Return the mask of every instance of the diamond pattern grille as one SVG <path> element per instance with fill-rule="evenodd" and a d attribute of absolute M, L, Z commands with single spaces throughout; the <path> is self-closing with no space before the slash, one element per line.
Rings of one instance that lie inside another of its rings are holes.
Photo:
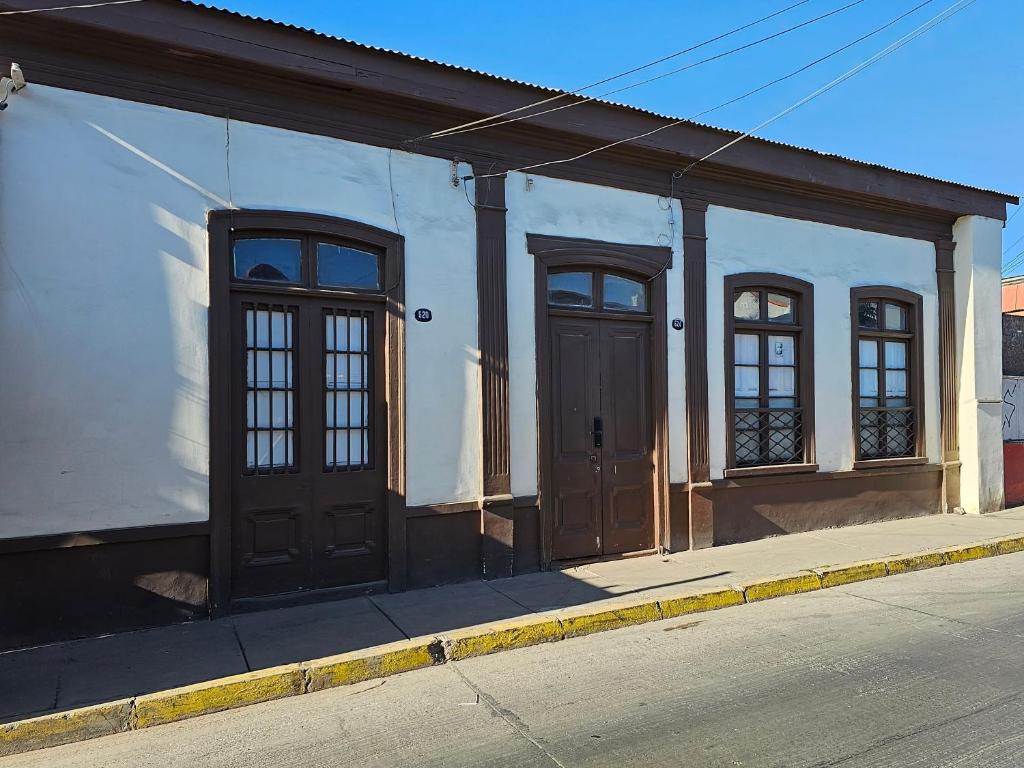
<path fill-rule="evenodd" d="M 914 455 L 916 446 L 913 412 L 913 408 L 862 408 L 860 412 L 859 424 L 860 458 L 865 459 L 906 457 Z"/>
<path fill-rule="evenodd" d="M 737 467 L 798 463 L 803 462 L 803 434 L 802 409 L 757 408 L 753 409 L 737 409 L 735 413 L 735 463 Z"/>

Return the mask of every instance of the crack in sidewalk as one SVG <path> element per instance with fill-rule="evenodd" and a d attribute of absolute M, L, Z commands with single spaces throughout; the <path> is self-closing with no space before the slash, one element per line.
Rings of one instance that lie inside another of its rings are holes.
<path fill-rule="evenodd" d="M 555 757 L 536 739 L 529 734 L 528 726 L 512 711 L 500 705 L 497 700 L 469 679 L 467 675 L 459 668 L 459 664 L 454 662 L 446 665 L 452 669 L 461 679 L 488 707 L 496 715 L 507 723 L 514 733 L 527 741 L 554 764 L 560 768 L 568 768 Z"/>

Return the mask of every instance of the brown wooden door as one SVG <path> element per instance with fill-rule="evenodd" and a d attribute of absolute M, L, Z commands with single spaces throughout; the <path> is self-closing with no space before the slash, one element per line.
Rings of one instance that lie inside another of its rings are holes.
<path fill-rule="evenodd" d="M 648 323 L 601 320 L 601 405 L 603 430 L 601 456 L 603 530 L 603 554 L 614 554 L 647 549 L 653 547 L 654 471 L 650 395 L 650 347 L 651 329 Z"/>
<path fill-rule="evenodd" d="M 650 409 L 650 323 L 576 317 L 551 316 L 552 462 L 551 512 L 553 516 L 552 558 L 569 559 L 641 550 L 653 547 L 653 446 Z"/>
<path fill-rule="evenodd" d="M 384 492 L 386 459 L 383 355 L 384 333 L 381 304 L 240 293 L 232 293 L 232 499 L 232 596 L 238 598 L 365 583 L 383 579 L 386 569 Z"/>

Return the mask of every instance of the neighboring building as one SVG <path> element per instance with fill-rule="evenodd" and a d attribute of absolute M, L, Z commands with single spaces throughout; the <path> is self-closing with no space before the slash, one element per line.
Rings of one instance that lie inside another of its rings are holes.
<path fill-rule="evenodd" d="M 19 61 L 30 83 L 0 116 L 0 488 L 0 566 L 4 646 L 183 619 L 246 605 L 279 604 L 318 589 L 343 594 L 523 573 L 574 559 L 703 547 L 798 531 L 962 508 L 971 514 L 1002 508 L 998 297 L 1002 224 L 1013 197 L 758 139 L 749 139 L 679 177 L 672 173 L 737 135 L 690 122 L 570 163 L 513 171 L 664 126 L 665 117 L 599 101 L 524 122 L 415 142 L 424 134 L 553 96 L 555 91 L 192 4 L 154 0 L 82 11 L 6 16 L 0 28 L 0 65 Z"/>
<path fill-rule="evenodd" d="M 1004 489 L 1006 504 L 1024 504 L 1024 289 L 1024 276 L 1002 279 L 1002 356 L 1003 390 Z"/>

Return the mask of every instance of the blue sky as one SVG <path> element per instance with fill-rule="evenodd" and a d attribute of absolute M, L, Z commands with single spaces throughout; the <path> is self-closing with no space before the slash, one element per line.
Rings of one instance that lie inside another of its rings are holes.
<path fill-rule="evenodd" d="M 1014 194 L 1024 194 L 1024 5 L 1021 0 L 977 0 L 972 5 L 905 47 L 760 132 L 764 137 Z M 572 89 L 686 47 L 792 4 L 796 0 L 677 0 L 670 2 L 587 0 L 503 3 L 460 0 L 456 2 L 343 2 L 320 0 L 287 3 L 271 0 L 219 0 L 218 6 L 316 29 L 323 32 L 552 87 Z M 615 96 L 617 100 L 680 117 L 694 114 L 787 73 L 843 45 L 917 5 L 921 0 L 867 0 L 837 15 L 748 50 Z M 702 120 L 744 131 L 787 107 L 950 6 L 954 0 L 935 0 L 897 25 L 802 74 Z M 813 0 L 752 29 L 622 82 L 627 83 L 748 42 L 847 4 L 851 0 Z M 1012 219 L 1004 232 L 1005 264 L 1024 249 L 1024 216 Z M 1024 273 L 1024 261 L 1008 273 Z"/>

